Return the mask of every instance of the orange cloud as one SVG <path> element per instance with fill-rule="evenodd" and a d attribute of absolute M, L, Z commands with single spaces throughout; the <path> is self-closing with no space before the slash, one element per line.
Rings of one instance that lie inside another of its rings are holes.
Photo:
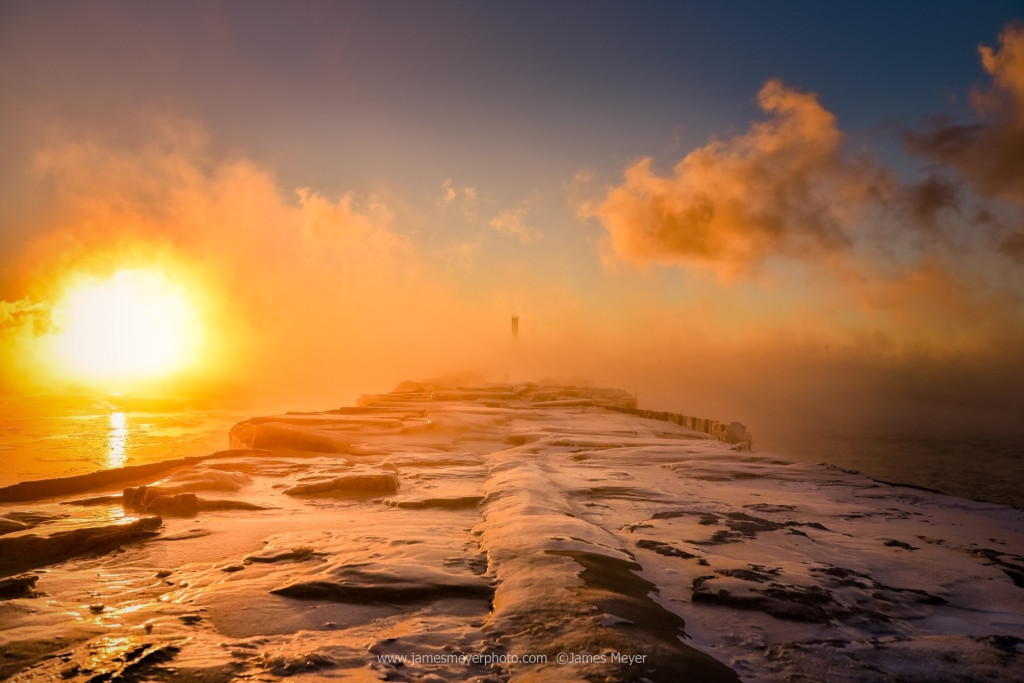
<path fill-rule="evenodd" d="M 604 200 L 585 211 L 601 221 L 609 233 L 614 254 L 635 264 L 651 262 L 669 265 L 700 264 L 728 273 L 742 272 L 774 253 L 805 260 L 845 248 L 861 202 L 884 192 L 888 176 L 864 160 L 847 156 L 840 150 L 843 137 L 832 114 L 821 106 L 814 94 L 801 92 L 772 79 L 759 92 L 757 102 L 771 118 L 753 125 L 748 133 L 726 140 L 715 140 L 687 155 L 667 178 L 654 173 L 651 160 L 645 158 L 626 170 L 624 183 L 610 190 Z"/>

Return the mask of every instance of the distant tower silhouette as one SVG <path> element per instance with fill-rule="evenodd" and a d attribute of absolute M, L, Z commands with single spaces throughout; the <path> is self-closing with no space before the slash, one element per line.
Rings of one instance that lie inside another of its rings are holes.
<path fill-rule="evenodd" d="M 518 341 L 519 319 L 518 315 L 512 315 L 511 322 L 511 333 L 513 341 Z"/>

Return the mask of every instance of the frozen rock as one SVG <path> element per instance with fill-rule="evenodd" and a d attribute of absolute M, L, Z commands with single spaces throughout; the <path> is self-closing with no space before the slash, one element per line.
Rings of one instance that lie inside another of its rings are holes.
<path fill-rule="evenodd" d="M 0 576 L 6 576 L 32 568 L 46 565 L 86 553 L 107 551 L 129 542 L 151 538 L 155 535 L 163 520 L 159 517 L 147 517 L 130 522 L 83 528 L 59 532 L 46 536 L 31 534 L 0 538 Z"/>
<path fill-rule="evenodd" d="M 73 683 L 125 682 L 148 679 L 144 674 L 148 668 L 173 659 L 181 651 L 178 646 L 119 634 L 101 636 L 81 645 L 74 658 L 68 652 L 47 658 L 42 665 L 32 670 L 32 675 L 24 680 L 41 681 L 69 681 Z M 215 678 L 190 678 L 187 680 L 229 680 L 225 677 Z"/>
<path fill-rule="evenodd" d="M 251 448 L 254 444 L 257 426 L 249 421 L 245 421 L 235 424 L 229 431 L 229 444 L 231 448 L 238 449 Z"/>
<path fill-rule="evenodd" d="M 243 501 L 227 500 L 206 500 L 191 492 L 183 491 L 178 486 L 149 486 L 127 487 L 122 494 L 122 503 L 127 507 L 152 513 L 182 515 L 191 515 L 203 510 L 226 510 L 230 509 L 251 510 L 263 510 L 267 507 Z"/>
<path fill-rule="evenodd" d="M 22 522 L 4 517 L 0 517 L 0 535 L 1 535 L 16 531 L 21 531 L 29 528 L 31 526 Z"/>
<path fill-rule="evenodd" d="M 635 574 L 643 568 L 631 558 L 615 534 L 584 519 L 549 468 L 507 452 L 491 470 L 482 505 L 484 520 L 477 529 L 498 583 L 490 625 L 493 633 L 522 652 L 547 653 L 553 665 L 558 653 L 586 653 L 590 657 L 571 662 L 574 679 L 739 681 L 735 672 L 717 660 L 683 643 L 684 620 L 652 598 L 658 594 L 657 586 Z M 597 657 L 598 642 L 602 651 L 645 654 L 643 663 L 635 667 Z M 553 680 L 561 674 L 552 665 L 538 669 Z M 610 624 L 608 618 L 594 618 L 594 614 L 613 615 L 621 619 Z"/>
<path fill-rule="evenodd" d="M 702 576 L 693 580 L 693 603 L 712 604 L 734 609 L 761 611 L 774 617 L 794 621 L 830 624 L 837 606 L 830 592 L 818 586 L 785 585 L 773 580 L 766 586 L 753 587 L 751 581 L 761 582 L 767 580 L 762 578 L 736 578 L 730 582 L 719 577 L 738 576 L 728 570 L 723 570 L 717 575 Z"/>
<path fill-rule="evenodd" d="M 843 638 L 828 638 L 783 642 L 770 645 L 764 654 L 772 680 L 817 680 L 838 683 L 852 683 L 901 681 L 1019 681 L 1011 671 L 1020 671 L 1024 663 L 1024 639 L 1010 635 L 982 635 L 958 634 L 875 638 L 849 641 Z"/>
<path fill-rule="evenodd" d="M 346 566 L 334 571 L 330 580 L 302 581 L 274 589 L 270 593 L 287 597 L 311 600 L 321 600 L 357 604 L 422 602 L 451 598 L 478 599 L 491 600 L 494 590 L 486 578 L 473 575 L 457 574 L 429 567 L 397 564 L 390 564 L 382 567 L 366 566 Z"/>
<path fill-rule="evenodd" d="M 468 496 L 452 496 L 404 499 L 406 500 L 391 501 L 393 506 L 404 509 L 445 509 L 454 510 L 471 508 L 475 508 L 483 500 L 483 496 L 475 495 Z"/>
<path fill-rule="evenodd" d="M 35 595 L 34 587 L 39 577 L 35 575 L 27 574 L 0 579 L 0 599 L 7 599 L 27 597 L 31 597 Z"/>
<path fill-rule="evenodd" d="M 181 492 L 194 491 L 237 491 L 252 481 L 252 477 L 240 472 L 221 471 L 204 467 L 183 469 L 177 471 L 160 481 L 157 485 L 173 487 Z"/>
<path fill-rule="evenodd" d="M 311 557 L 324 555 L 324 553 L 317 553 L 313 548 L 306 546 L 299 546 L 290 550 L 276 549 L 271 549 L 267 550 L 247 556 L 244 560 L 244 564 L 261 563 L 273 563 L 285 561 L 302 561 Z"/>
<path fill-rule="evenodd" d="M 178 494 L 178 490 L 172 488 L 155 486 L 126 487 L 122 494 L 123 504 L 127 507 L 142 510 L 146 510 L 150 504 L 159 498 L 164 498 L 171 497 Z"/>
<path fill-rule="evenodd" d="M 336 666 L 335 662 L 330 656 L 315 652 L 311 652 L 288 656 L 277 654 L 264 653 L 259 660 L 259 666 L 276 676 L 288 677 L 303 674 L 309 674 Z"/>
<path fill-rule="evenodd" d="M 325 453 L 345 453 L 352 442 L 339 433 L 330 433 L 279 422 L 273 422 L 257 425 L 253 434 L 252 447 L 258 449 L 307 451 Z"/>
<path fill-rule="evenodd" d="M 200 510 L 200 502 L 198 496 L 194 493 L 180 493 L 172 495 L 161 495 L 152 499 L 146 504 L 144 509 L 148 512 L 164 514 L 174 514 L 181 515 L 194 514 Z"/>
<path fill-rule="evenodd" d="M 326 481 L 297 485 L 287 489 L 283 492 L 289 495 L 307 495 L 349 493 L 390 493 L 398 490 L 398 480 L 396 475 L 392 472 L 368 474 L 368 473 L 342 475 Z"/>
<path fill-rule="evenodd" d="M 563 407 L 578 407 L 594 405 L 594 401 L 589 398 L 566 398 L 544 401 L 538 401 L 534 403 L 534 407 Z"/>
<path fill-rule="evenodd" d="M 426 391 L 426 389 L 422 383 L 406 380 L 396 385 L 392 392 L 401 394 L 408 393 L 422 393 Z"/>
<path fill-rule="evenodd" d="M 725 430 L 723 441 L 735 444 L 745 443 L 747 439 L 747 433 L 745 425 L 739 422 L 734 421 L 729 423 Z"/>
<path fill-rule="evenodd" d="M 62 501 L 60 505 L 91 506 L 99 506 L 123 503 L 123 495 L 112 494 Z"/>
<path fill-rule="evenodd" d="M 109 469 L 74 476 L 22 482 L 13 485 L 0 488 L 0 502 L 16 502 L 40 499 L 78 493 L 90 490 L 149 479 L 175 469 L 192 466 L 208 460 L 225 457 L 263 455 L 267 452 L 245 448 L 233 449 L 200 456 L 193 456 L 140 465 Z"/>

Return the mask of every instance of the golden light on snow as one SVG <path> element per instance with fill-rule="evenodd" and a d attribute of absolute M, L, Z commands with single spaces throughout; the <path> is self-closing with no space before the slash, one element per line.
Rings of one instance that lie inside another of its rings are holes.
<path fill-rule="evenodd" d="M 170 377 L 196 361 L 202 331 L 196 306 L 190 301 L 186 288 L 170 280 L 161 270 L 132 269 L 119 271 L 107 280 L 88 279 L 74 283 L 54 308 L 53 319 L 56 329 L 53 352 L 59 369 L 74 379 L 99 386 L 120 386 Z"/>

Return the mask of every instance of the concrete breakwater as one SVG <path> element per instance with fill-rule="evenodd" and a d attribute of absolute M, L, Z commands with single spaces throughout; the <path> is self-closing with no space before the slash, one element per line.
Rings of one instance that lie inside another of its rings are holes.
<path fill-rule="evenodd" d="M 669 422 L 706 434 L 720 441 L 738 445 L 741 450 L 752 450 L 752 435 L 742 423 L 735 421 L 727 422 L 676 413 L 638 408 L 635 396 L 622 389 L 569 386 L 545 386 L 533 383 L 463 387 L 453 387 L 427 383 L 403 382 L 392 393 L 363 395 L 356 402 L 360 407 L 391 406 L 409 402 L 470 401 L 501 408 L 526 402 L 537 407 L 597 406 L 645 418 Z"/>

